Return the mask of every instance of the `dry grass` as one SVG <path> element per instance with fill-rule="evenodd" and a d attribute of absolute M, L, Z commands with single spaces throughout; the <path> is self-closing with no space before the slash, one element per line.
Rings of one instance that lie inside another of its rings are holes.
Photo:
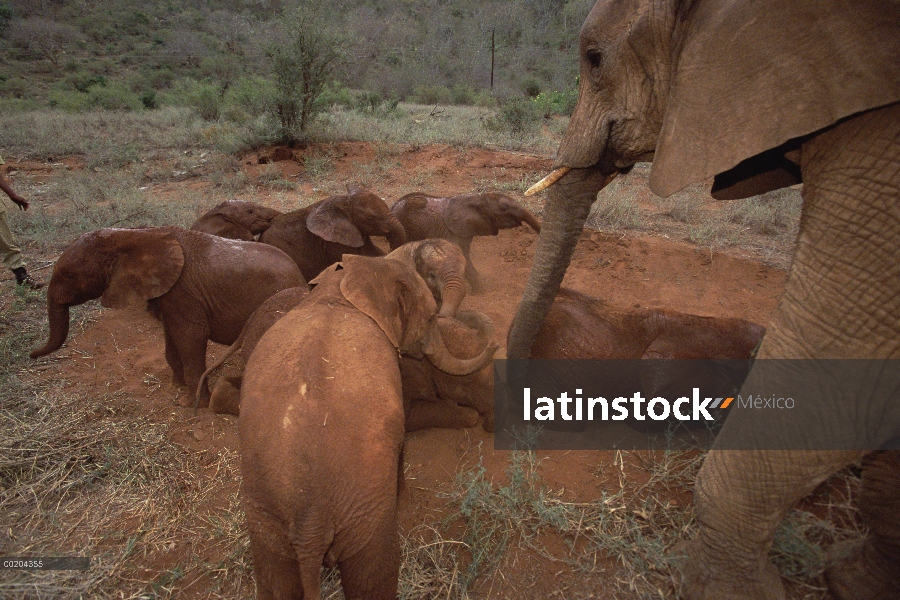
<path fill-rule="evenodd" d="M 400 103 L 397 111 L 372 115 L 336 107 L 321 117 L 312 136 L 317 141 L 366 141 L 382 143 L 406 144 L 418 147 L 431 144 L 444 143 L 460 147 L 476 147 L 515 150 L 527 150 L 549 154 L 555 151 L 558 141 L 537 129 L 519 133 L 507 131 L 490 131 L 483 124 L 493 111 L 489 109 L 466 106 L 442 106 L 436 112 L 433 106 Z"/>
<path fill-rule="evenodd" d="M 617 178 L 600 193 L 590 212 L 586 226 L 598 230 L 631 230 L 651 232 L 681 239 L 711 250 L 733 249 L 762 261 L 771 266 L 787 269 L 791 261 L 797 233 L 802 202 L 798 188 L 788 188 L 741 200 L 716 201 L 709 194 L 709 182 L 693 184 L 666 199 L 653 195 L 648 186 L 650 164 L 637 164 L 629 175 Z"/>

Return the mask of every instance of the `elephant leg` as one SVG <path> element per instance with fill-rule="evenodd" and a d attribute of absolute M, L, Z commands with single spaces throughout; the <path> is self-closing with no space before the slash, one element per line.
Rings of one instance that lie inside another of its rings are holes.
<path fill-rule="evenodd" d="M 831 358 L 900 358 L 900 321 L 888 315 L 900 315 L 900 221 L 897 217 L 900 175 L 900 104 L 862 114 L 843 122 L 803 144 L 801 155 L 804 205 L 794 261 L 781 302 L 760 347 L 758 359 Z M 823 479 L 863 454 L 858 451 L 729 451 L 712 449 L 697 476 L 695 504 L 700 534 L 687 548 L 684 594 L 686 598 L 783 598 L 783 588 L 767 556 L 776 527 L 789 509 Z M 856 433 L 872 448 L 878 448 L 899 432 L 884 428 L 883 439 L 870 437 L 872 415 L 883 414 L 887 407 L 872 406 L 845 420 L 826 422 L 838 433 Z M 752 434 L 752 411 L 737 411 L 728 417 L 715 446 L 727 446 L 728 439 Z M 802 420 L 779 422 L 800 439 L 814 437 L 819 429 Z M 835 414 L 844 403 L 824 391 L 819 400 L 826 411 L 816 411 L 817 415 Z M 758 369 L 754 366 L 741 393 L 766 391 L 764 385 L 746 390 Z M 858 398 L 877 398 L 879 391 L 862 387 L 858 390 Z"/>
<path fill-rule="evenodd" d="M 182 369 L 181 376 L 191 395 L 197 392 L 201 376 L 206 369 L 206 354 L 209 331 L 207 327 L 179 319 L 164 320 L 163 324 L 167 339 L 171 339 L 175 350 L 180 358 Z M 210 395 L 208 387 L 204 381 L 199 398 L 199 408 L 208 406 Z"/>
<path fill-rule="evenodd" d="M 440 399 L 436 401 L 414 400 L 411 404 L 410 410 L 406 420 L 406 432 L 429 428 L 441 428 L 458 429 L 472 427 L 478 423 L 479 417 L 478 412 L 473 409 L 461 406 L 450 400 Z"/>
<path fill-rule="evenodd" d="M 211 393 L 209 401 L 209 407 L 212 412 L 218 414 L 230 414 L 235 416 L 239 416 L 240 410 L 240 389 L 243 377 L 237 376 L 231 377 L 220 377 L 217 381 Z"/>
<path fill-rule="evenodd" d="M 858 458 L 859 452 L 766 451 L 719 450 L 710 452 L 698 474 L 694 494 L 694 502 L 700 533 L 697 538 L 678 547 L 674 554 L 687 557 L 682 572 L 683 580 L 682 595 L 691 600 L 711 600 L 725 598 L 736 600 L 777 600 L 785 597 L 784 588 L 777 570 L 768 557 L 776 529 L 792 506 L 811 492 L 830 475 Z"/>
<path fill-rule="evenodd" d="M 392 506 L 387 513 L 370 518 L 378 520 L 378 525 L 372 533 L 368 542 L 364 548 L 353 556 L 339 562 L 343 592 L 346 600 L 394 600 L 397 594 L 400 560 L 400 546 L 397 525 L 396 507 Z"/>
<path fill-rule="evenodd" d="M 831 594 L 838 600 L 875 600 L 900 598 L 900 451 L 877 451 L 863 458 L 862 482 L 859 499 L 859 514 L 862 521 L 869 529 L 869 536 L 861 543 L 850 541 L 836 544 L 829 549 L 825 577 Z"/>
<path fill-rule="evenodd" d="M 169 328 L 164 327 L 165 357 L 167 363 L 172 371 L 173 377 L 173 384 L 176 386 L 185 386 L 184 367 L 175 342 L 170 333 Z"/>
<path fill-rule="evenodd" d="M 285 533 L 284 525 L 271 517 L 264 511 L 254 508 L 252 502 L 248 502 L 246 508 L 246 516 L 249 532 L 251 553 L 253 557 L 254 573 L 258 600 L 284 600 L 288 599 L 301 600 L 306 597 L 318 598 L 311 593 L 305 597 L 300 567 L 296 553 Z M 318 591 L 319 569 L 315 572 L 316 592 Z"/>
<path fill-rule="evenodd" d="M 461 249 L 466 261 L 466 266 L 465 273 L 466 279 L 470 286 L 472 293 L 480 293 L 484 291 L 483 279 L 481 275 L 476 269 L 471 259 L 470 252 L 472 238 L 453 238 L 452 241 L 458 245 Z"/>

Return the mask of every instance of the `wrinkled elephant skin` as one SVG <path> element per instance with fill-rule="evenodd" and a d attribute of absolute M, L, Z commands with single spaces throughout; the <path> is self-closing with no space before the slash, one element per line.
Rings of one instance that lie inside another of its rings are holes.
<path fill-rule="evenodd" d="M 662 197 L 714 175 L 713 197 L 736 200 L 802 181 L 804 201 L 796 252 L 782 299 L 759 350 L 758 358 L 900 359 L 900 220 L 897 216 L 900 182 L 900 5 L 894 2 L 862 1 L 849 10 L 840 0 L 757 1 L 600 0 L 590 13 L 580 33 L 580 95 L 557 155 L 556 166 L 572 168 L 550 191 L 532 270 L 509 335 L 509 358 L 528 358 L 562 280 L 591 204 L 610 175 L 641 161 L 652 161 L 650 188 Z M 700 534 L 688 547 L 682 592 L 688 600 L 730 598 L 740 600 L 785 598 L 777 571 L 767 557 L 778 524 L 790 508 L 836 470 L 861 457 L 859 452 L 720 451 L 714 446 L 699 473 L 694 496 Z M 900 589 L 900 513 L 875 508 L 897 502 L 900 484 L 876 485 L 881 476 L 867 475 L 864 463 L 861 515 L 878 515 L 863 549 L 829 566 L 828 579 L 837 598 L 883 599 L 882 589 Z M 729 416 L 718 440 L 741 428 L 741 411 Z M 752 371 L 741 394 L 768 392 L 758 387 Z M 877 405 L 846 426 L 862 431 L 864 414 L 879 414 Z M 837 401 L 826 393 L 820 398 L 824 408 Z M 871 390 L 859 389 L 859 398 L 873 398 Z M 885 444 L 900 431 L 885 431 Z"/>

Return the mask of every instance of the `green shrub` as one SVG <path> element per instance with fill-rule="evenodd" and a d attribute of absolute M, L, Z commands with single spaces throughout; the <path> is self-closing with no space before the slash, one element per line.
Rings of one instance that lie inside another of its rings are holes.
<path fill-rule="evenodd" d="M 486 119 L 484 124 L 487 129 L 494 131 L 508 131 L 514 134 L 521 134 L 536 128 L 540 120 L 540 116 L 537 111 L 533 101 L 523 98 L 517 98 L 508 101 L 501 105 L 494 115 Z"/>
<path fill-rule="evenodd" d="M 106 78 L 102 75 L 87 75 L 82 74 L 73 76 L 70 80 L 70 82 L 74 89 L 80 92 L 87 93 L 92 86 L 100 86 L 104 87 L 108 84 Z"/>
<path fill-rule="evenodd" d="M 534 98 L 536 109 L 544 118 L 549 118 L 554 115 L 560 115 L 567 116 L 571 115 L 577 101 L 578 93 L 577 89 L 572 89 L 561 92 L 556 91 L 541 93 Z"/>
<path fill-rule="evenodd" d="M 220 88 L 217 84 L 207 83 L 203 83 L 196 88 L 191 100 L 192 105 L 203 119 L 207 121 L 213 121 L 218 119 L 219 115 L 222 97 Z"/>
<path fill-rule="evenodd" d="M 72 112 L 78 112 L 90 109 L 92 105 L 90 95 L 82 92 L 67 90 L 52 90 L 48 95 L 47 101 L 49 106 Z"/>
<path fill-rule="evenodd" d="M 527 78 L 522 84 L 522 90 L 525 95 L 530 98 L 536 98 L 541 92 L 541 85 L 536 79 L 532 78 Z"/>
<path fill-rule="evenodd" d="M 158 107 L 156 93 L 154 90 L 145 90 L 140 96 L 141 102 L 145 108 L 150 109 L 154 109 Z"/>
<path fill-rule="evenodd" d="M 450 88 L 451 102 L 456 105 L 471 105 L 475 104 L 475 100 L 477 93 L 474 89 L 467 85 L 461 84 L 455 84 Z"/>
<path fill-rule="evenodd" d="M 357 106 L 357 100 L 347 87 L 343 86 L 340 82 L 334 82 L 330 84 L 326 84 L 316 101 L 316 105 L 321 109 L 329 108 L 335 106 L 341 106 L 347 109 L 351 109 Z"/>
<path fill-rule="evenodd" d="M 245 123 L 266 112 L 271 104 L 274 93 L 274 87 L 272 81 L 264 77 L 256 76 L 252 77 L 242 77 L 229 87 L 222 98 L 221 115 L 226 120 L 237 123 Z"/>
<path fill-rule="evenodd" d="M 14 17 L 14 13 L 12 9 L 6 2 L 0 4 L 0 37 L 4 36 L 8 27 L 10 23 Z"/>
<path fill-rule="evenodd" d="M 142 104 L 138 95 L 122 83 L 114 82 L 104 86 L 96 85 L 89 88 L 88 95 L 90 99 L 90 106 L 97 108 L 101 108 L 107 110 L 137 110 L 141 108 Z"/>
<path fill-rule="evenodd" d="M 356 97 L 356 109 L 364 113 L 368 113 L 375 114 L 384 101 L 380 93 L 376 91 L 366 91 L 359 93 Z"/>
<path fill-rule="evenodd" d="M 438 85 L 420 85 L 415 87 L 414 97 L 415 101 L 424 104 L 452 104 L 452 98 L 451 91 L 446 86 Z"/>

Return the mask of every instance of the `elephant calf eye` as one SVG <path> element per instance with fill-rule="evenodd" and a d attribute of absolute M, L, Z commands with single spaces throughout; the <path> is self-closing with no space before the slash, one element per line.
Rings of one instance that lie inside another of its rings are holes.
<path fill-rule="evenodd" d="M 593 70 L 599 67 L 601 63 L 602 56 L 600 52 L 592 49 L 587 51 L 585 56 L 590 65 Z"/>

